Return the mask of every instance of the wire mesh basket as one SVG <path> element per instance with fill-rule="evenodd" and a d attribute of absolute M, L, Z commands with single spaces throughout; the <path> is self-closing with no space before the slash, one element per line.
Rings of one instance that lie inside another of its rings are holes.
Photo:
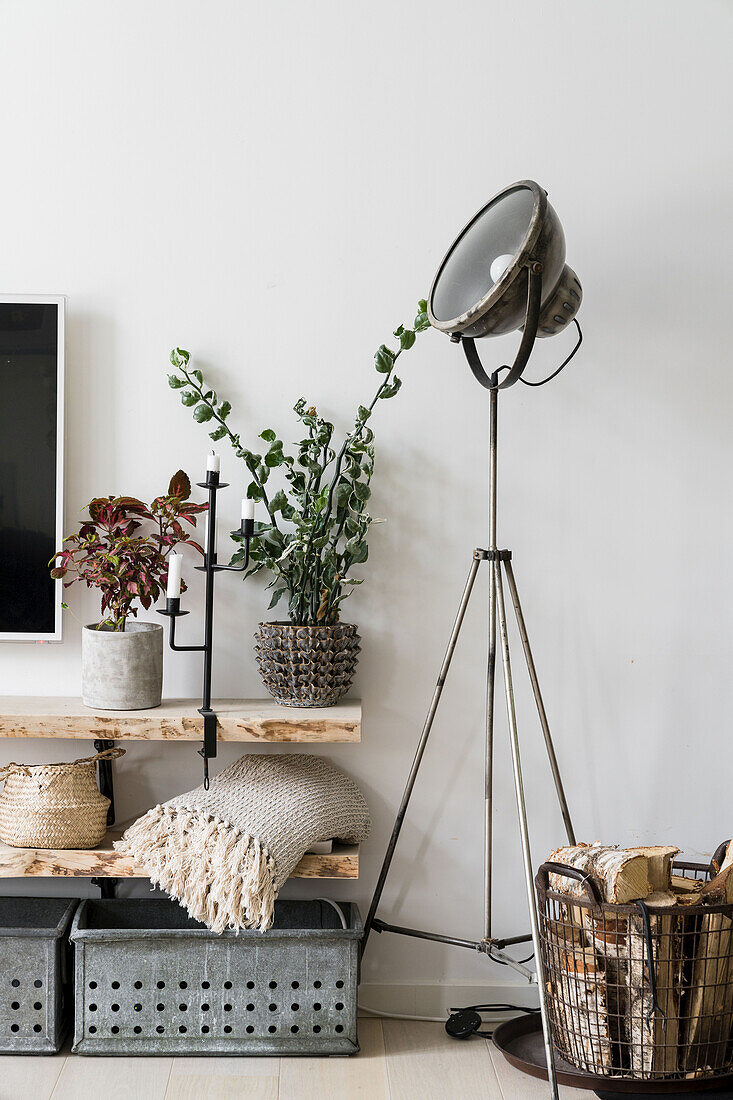
<path fill-rule="evenodd" d="M 702 1080 L 725 1076 L 733 1070 L 731 1035 L 733 1020 L 733 904 L 611 904 L 603 901 L 594 882 L 582 870 L 548 862 L 539 869 L 536 880 L 540 917 L 540 939 L 553 1044 L 559 1055 L 579 1070 L 604 1078 L 625 1077 L 640 1081 Z M 677 862 L 673 871 L 686 880 L 709 881 L 719 865 L 717 852 L 710 865 Z M 577 880 L 584 893 L 577 896 L 551 889 L 550 875 Z"/>

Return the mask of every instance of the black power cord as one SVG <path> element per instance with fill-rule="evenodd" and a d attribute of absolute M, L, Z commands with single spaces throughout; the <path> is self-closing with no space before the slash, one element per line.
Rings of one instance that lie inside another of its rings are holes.
<path fill-rule="evenodd" d="M 452 1038 L 464 1040 L 474 1035 L 490 1039 L 494 1033 L 479 1030 L 483 1022 L 480 1015 L 480 1011 L 514 1011 L 531 1014 L 540 1010 L 517 1005 L 497 1003 L 498 1004 L 481 1004 L 459 1008 L 451 1008 L 449 1016 L 445 1024 L 446 1033 Z"/>
<path fill-rule="evenodd" d="M 529 381 L 520 376 L 519 381 L 528 386 L 537 387 L 544 385 L 554 379 L 561 372 L 574 356 L 580 347 L 583 340 L 583 334 L 577 319 L 572 319 L 576 327 L 578 335 L 577 341 L 571 352 L 555 371 L 545 378 L 539 381 Z"/>

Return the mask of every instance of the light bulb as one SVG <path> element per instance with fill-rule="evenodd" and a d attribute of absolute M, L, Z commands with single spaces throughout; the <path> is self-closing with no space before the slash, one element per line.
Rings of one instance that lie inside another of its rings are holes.
<path fill-rule="evenodd" d="M 511 254 L 504 254 L 495 258 L 491 264 L 490 269 L 490 277 L 494 283 L 498 282 L 501 277 L 512 262 L 515 257 Z"/>

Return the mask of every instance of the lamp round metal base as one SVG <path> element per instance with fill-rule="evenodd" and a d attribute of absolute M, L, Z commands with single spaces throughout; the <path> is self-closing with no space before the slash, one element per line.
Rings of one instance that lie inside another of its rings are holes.
<path fill-rule="evenodd" d="M 671 1100 L 676 1097 L 682 1098 L 696 1091 L 721 1098 L 733 1098 L 733 1074 L 709 1078 L 647 1081 L 619 1077 L 615 1078 L 588 1074 L 574 1067 L 556 1055 L 555 1064 L 559 1084 L 576 1088 L 592 1090 L 601 1098 L 622 1094 L 630 1098 L 664 1094 Z M 493 1043 L 511 1065 L 529 1075 L 544 1080 L 548 1078 L 541 1021 L 539 1013 L 507 1021 L 493 1031 Z"/>

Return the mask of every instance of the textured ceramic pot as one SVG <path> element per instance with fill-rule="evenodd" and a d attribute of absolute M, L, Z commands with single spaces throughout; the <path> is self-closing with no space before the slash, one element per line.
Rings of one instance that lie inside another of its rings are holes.
<path fill-rule="evenodd" d="M 259 623 L 255 638 L 255 653 L 265 687 L 273 698 L 284 705 L 302 707 L 324 707 L 333 705 L 346 693 L 352 682 L 360 648 L 358 631 L 354 624 L 340 623 L 329 626 L 295 626 L 287 622 Z"/>
<path fill-rule="evenodd" d="M 128 622 L 125 631 L 117 632 L 105 627 L 98 629 L 95 623 L 84 627 L 82 633 L 82 700 L 84 705 L 95 709 L 116 710 L 149 709 L 160 705 L 162 692 L 163 648 L 163 626 L 158 624 L 145 622 Z"/>

